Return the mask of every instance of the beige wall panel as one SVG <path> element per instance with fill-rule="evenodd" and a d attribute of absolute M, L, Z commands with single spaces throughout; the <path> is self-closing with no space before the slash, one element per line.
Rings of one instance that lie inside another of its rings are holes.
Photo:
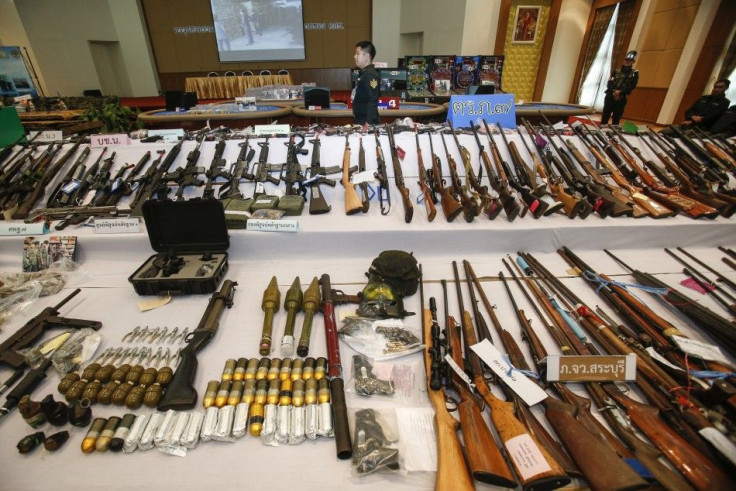
<path fill-rule="evenodd" d="M 678 10 L 674 19 L 667 42 L 664 49 L 681 49 L 684 47 L 692 25 L 697 13 L 698 8 L 696 6 Z M 734 6 L 736 9 L 736 2 Z"/>
<path fill-rule="evenodd" d="M 636 66 L 639 71 L 639 78 L 638 87 L 652 87 L 655 79 L 661 55 L 661 52 L 657 51 L 640 51 L 635 67 Z"/>
<path fill-rule="evenodd" d="M 673 25 L 678 14 L 677 10 L 668 10 L 655 13 L 644 37 L 644 40 L 641 46 L 641 51 L 646 51 L 661 50 L 665 49 Z"/>
<path fill-rule="evenodd" d="M 654 87 L 667 88 L 671 84 L 672 78 L 677 66 L 682 53 L 682 49 L 677 49 L 673 50 L 667 50 L 660 53 L 660 60 L 651 86 Z"/>

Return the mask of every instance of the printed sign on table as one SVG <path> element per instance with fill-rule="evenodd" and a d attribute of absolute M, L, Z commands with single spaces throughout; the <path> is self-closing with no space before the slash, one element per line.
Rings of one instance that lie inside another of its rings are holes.
<path fill-rule="evenodd" d="M 491 95 L 455 95 L 451 96 L 448 109 L 448 119 L 456 128 L 463 127 L 468 127 L 479 119 L 483 119 L 491 125 L 499 122 L 503 128 L 516 128 L 516 123 L 514 94 L 493 94 Z"/>

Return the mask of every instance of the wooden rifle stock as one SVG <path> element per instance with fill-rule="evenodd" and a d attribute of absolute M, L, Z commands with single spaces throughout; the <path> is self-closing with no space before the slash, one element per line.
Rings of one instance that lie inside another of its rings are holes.
<path fill-rule="evenodd" d="M 474 396 L 464 382 L 458 375 L 453 373 L 452 378 L 454 387 L 460 397 L 458 408 L 463 436 L 466 447 L 469 464 L 474 478 L 485 483 L 513 489 L 517 484 L 513 475 L 480 411 L 480 407 Z M 447 329 L 452 357 L 459 366 L 463 366 L 462 355 L 462 347 L 460 339 L 460 328 L 452 317 L 448 316 L 447 321 L 448 325 Z"/>
<path fill-rule="evenodd" d="M 653 218 L 664 218 L 674 216 L 676 213 L 672 210 L 657 202 L 650 196 L 643 194 L 643 188 L 636 186 L 629 181 L 615 164 L 608 160 L 606 156 L 597 146 L 594 141 L 588 139 L 581 129 L 578 133 L 589 150 L 594 155 L 598 162 L 606 168 L 620 188 L 626 190 L 628 194 L 635 204 L 634 211 L 634 216 L 636 216 L 637 210 L 636 206 L 644 210 L 644 212 Z M 644 171 L 638 167 L 632 157 L 613 139 L 611 139 L 603 144 L 610 144 L 610 153 L 616 152 L 621 158 L 627 162 L 632 169 Z"/>
<path fill-rule="evenodd" d="M 583 216 L 585 209 L 582 201 L 567 193 L 561 183 L 561 179 L 555 176 L 549 176 L 547 171 L 538 154 L 538 150 L 536 144 L 534 144 L 535 152 L 530 148 L 523 136 L 520 130 L 517 130 L 522 141 L 532 159 L 534 168 L 542 180 L 547 183 L 552 197 L 563 204 L 563 211 L 570 219 L 574 219 L 577 215 L 584 219 L 587 215 Z M 530 137 L 534 138 L 534 133 L 528 121 L 524 120 L 524 124 Z M 588 208 L 588 213 L 593 210 Z"/>
<path fill-rule="evenodd" d="M 684 439 L 663 423 L 659 416 L 659 409 L 638 402 L 626 396 L 613 384 L 604 384 L 605 390 L 620 404 L 626 408 L 627 414 L 638 428 L 659 448 L 673 465 L 698 489 L 731 489 L 736 484 L 724 472 Z"/>
<path fill-rule="evenodd" d="M 347 215 L 352 215 L 357 213 L 362 210 L 363 204 L 356 191 L 355 186 L 350 180 L 350 168 L 351 152 L 349 142 L 349 135 L 346 135 L 346 139 L 342 169 L 342 177 L 341 182 L 345 190 L 345 211 Z"/>
<path fill-rule="evenodd" d="M 441 169 L 441 162 L 439 158 L 434 152 L 431 133 L 429 135 L 430 146 L 431 148 L 433 181 L 437 192 L 440 194 L 440 201 L 443 213 L 448 222 L 452 222 L 463 210 L 459 201 L 454 197 L 450 186 L 446 186 Z"/>
<path fill-rule="evenodd" d="M 424 309 L 424 299 L 423 280 L 420 275 L 420 293 L 422 308 L 422 323 L 424 346 L 424 360 L 427 379 L 427 394 L 434 409 L 435 415 L 434 420 L 437 433 L 437 447 L 438 463 L 435 490 L 440 491 L 468 491 L 474 489 L 473 481 L 467 466 L 462 446 L 457 433 L 460 423 L 448 412 L 445 402 L 444 390 L 441 386 L 441 382 L 436 384 L 432 382 L 433 367 L 433 351 L 438 355 L 439 346 L 434 346 L 432 330 L 440 331 L 436 316 L 436 309 Z M 430 305 L 435 305 L 434 299 L 430 298 Z M 433 388 L 434 385 L 440 385 L 437 389 Z"/>
<path fill-rule="evenodd" d="M 417 148 L 418 178 L 419 179 L 418 183 L 421 192 L 423 196 L 425 208 L 427 213 L 428 222 L 432 222 L 436 215 L 436 208 L 433 200 L 433 196 L 431 191 L 425 180 L 426 172 L 424 165 L 421 148 L 418 137 L 418 131 L 415 125 L 415 136 Z"/>
<path fill-rule="evenodd" d="M 386 128 L 389 139 L 389 143 L 395 182 L 396 186 L 400 193 L 405 214 L 404 217 L 406 223 L 410 223 L 413 217 L 413 206 L 408 189 L 404 183 L 403 174 L 395 142 L 392 128 L 388 126 Z"/>
<path fill-rule="evenodd" d="M 462 325 L 466 350 L 473 373 L 477 391 L 489 406 L 492 421 L 506 450 L 510 460 L 524 489 L 554 489 L 568 484 L 570 480 L 565 471 L 557 461 L 517 417 L 515 407 L 521 405 L 518 400 L 514 402 L 505 402 L 493 395 L 484 376 L 479 357 L 468 346 L 476 344 L 476 336 L 472 318 L 467 310 L 462 311 Z M 480 313 L 474 291 L 468 261 L 463 261 L 464 267 L 473 310 L 480 335 L 490 341 L 490 333 L 484 319 Z M 457 264 L 453 261 L 453 266 L 459 303 L 462 309 L 463 303 Z M 520 441 L 525 441 L 528 462 L 521 458 L 516 445 Z M 497 330 L 501 327 L 496 325 L 497 319 L 493 318 L 494 324 Z M 504 387 L 506 393 L 514 393 L 509 388 Z M 531 466 L 529 461 L 534 462 Z"/>
<path fill-rule="evenodd" d="M 620 457 L 631 457 L 630 453 L 592 414 L 590 410 L 591 404 L 589 400 L 570 391 L 565 384 L 556 382 L 551 384 L 566 402 L 549 397 L 543 401 L 547 418 L 593 489 L 637 489 L 648 486 L 646 482 L 631 469 Z M 511 291 L 502 274 L 500 275 L 522 328 L 522 336 L 529 344 L 534 358 L 537 362 L 545 357 L 547 353 L 523 312 L 517 306 Z M 514 272 L 506 261 L 502 260 L 512 276 L 527 297 L 531 301 L 527 292 Z M 560 347 L 563 354 L 572 353 L 572 349 L 563 343 Z M 550 332 L 554 338 L 554 333 L 550 328 Z"/>
<path fill-rule="evenodd" d="M 457 171 L 457 165 L 454 159 L 448 150 L 444 136 L 444 134 L 441 134 L 442 141 L 446 152 L 446 156 L 450 173 L 450 178 L 454 195 L 458 196 L 462 206 L 464 218 L 468 222 L 472 222 L 476 216 L 480 213 L 480 209 L 475 200 L 468 196 L 465 190 L 462 186 Z"/>

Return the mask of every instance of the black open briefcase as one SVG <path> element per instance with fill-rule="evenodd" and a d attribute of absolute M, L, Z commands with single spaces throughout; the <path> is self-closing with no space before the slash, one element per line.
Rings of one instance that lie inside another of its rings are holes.
<path fill-rule="evenodd" d="M 136 292 L 141 295 L 151 295 L 166 294 L 174 295 L 191 294 L 205 294 L 215 292 L 228 269 L 228 254 L 229 240 L 222 203 L 218 200 L 211 199 L 193 199 L 188 201 L 152 200 L 143 203 L 143 214 L 151 246 L 157 253 L 146 260 L 129 278 Z"/>

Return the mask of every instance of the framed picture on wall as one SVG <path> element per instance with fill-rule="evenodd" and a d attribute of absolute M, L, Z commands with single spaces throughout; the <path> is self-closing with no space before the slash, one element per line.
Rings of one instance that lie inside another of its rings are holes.
<path fill-rule="evenodd" d="M 541 6 L 518 6 L 516 12 L 514 24 L 514 29 L 512 43 L 531 44 L 535 42 L 538 29 L 538 24 L 541 10 Z"/>

